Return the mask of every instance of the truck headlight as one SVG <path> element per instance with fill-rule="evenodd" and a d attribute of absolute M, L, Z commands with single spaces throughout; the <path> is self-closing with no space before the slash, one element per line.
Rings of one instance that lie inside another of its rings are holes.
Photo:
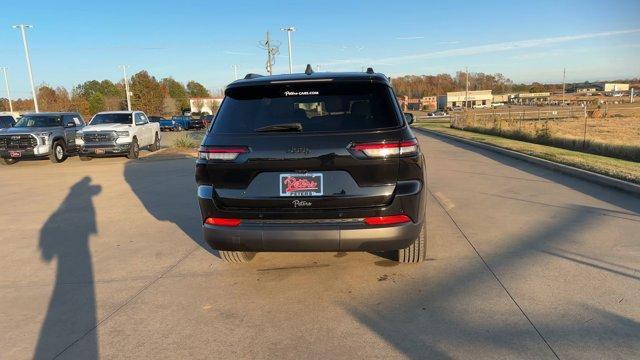
<path fill-rule="evenodd" d="M 51 134 L 51 132 L 42 132 L 38 134 L 38 137 L 40 141 L 42 144 L 43 145 L 47 144 L 49 137 Z"/>
<path fill-rule="evenodd" d="M 127 131 L 117 131 L 116 133 L 118 137 L 122 137 L 125 138 L 130 136 L 130 133 Z"/>

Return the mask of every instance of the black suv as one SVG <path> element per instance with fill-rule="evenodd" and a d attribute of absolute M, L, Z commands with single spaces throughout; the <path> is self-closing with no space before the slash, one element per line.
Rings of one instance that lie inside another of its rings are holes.
<path fill-rule="evenodd" d="M 425 161 L 418 144 L 400 108 L 387 78 L 370 70 L 365 73 L 313 73 L 309 66 L 304 74 L 262 76 L 250 74 L 226 87 L 225 98 L 200 148 L 196 168 L 197 194 L 201 211 L 204 236 L 210 246 L 220 251 L 221 258 L 231 262 L 247 262 L 259 251 L 350 251 L 391 252 L 399 262 L 419 262 L 425 259 L 425 212 L 426 190 Z"/>

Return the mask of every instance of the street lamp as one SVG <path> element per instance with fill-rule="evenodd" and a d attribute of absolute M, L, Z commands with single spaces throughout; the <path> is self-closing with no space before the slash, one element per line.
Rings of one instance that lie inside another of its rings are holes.
<path fill-rule="evenodd" d="M 35 89 L 32 70 L 30 57 L 29 53 L 28 44 L 25 31 L 26 28 L 32 28 L 32 25 L 19 24 L 11 27 L 15 29 L 20 29 L 22 37 L 26 60 L 27 64 L 33 98 L 35 110 L 36 113 L 39 112 L 36 90 Z"/>
<path fill-rule="evenodd" d="M 292 56 L 291 37 L 291 32 L 293 32 L 297 30 L 293 27 L 288 27 L 286 28 L 281 28 L 281 31 L 285 31 L 287 32 L 288 40 L 288 45 L 289 65 L 289 72 L 291 75 L 292 71 Z"/>
<path fill-rule="evenodd" d="M 9 85 L 7 73 L 7 68 L 5 67 L 1 67 L 0 69 L 2 69 L 4 75 L 7 97 L 9 104 L 10 112 L 13 112 L 12 102 L 11 98 Z"/>
<path fill-rule="evenodd" d="M 128 77 L 127 76 L 126 69 L 127 65 L 120 65 L 123 71 L 123 76 L 126 94 L 127 106 L 128 111 L 131 111 L 131 101 L 130 97 L 131 93 L 129 89 Z"/>

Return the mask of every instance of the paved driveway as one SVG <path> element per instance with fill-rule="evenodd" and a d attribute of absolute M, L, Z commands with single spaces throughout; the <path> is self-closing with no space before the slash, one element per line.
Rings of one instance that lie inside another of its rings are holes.
<path fill-rule="evenodd" d="M 21 163 L 0 169 L 0 359 L 47 358 L 91 359 L 96 358 L 471 358 L 640 358 L 640 200 L 628 195 L 458 143 L 419 135 L 429 166 L 428 233 L 429 261 L 418 265 L 401 265 L 368 253 L 259 253 L 249 265 L 230 265 L 219 260 L 201 240 L 191 159 L 155 160 L 96 159 L 87 163 L 72 159 L 57 166 L 46 161 Z"/>

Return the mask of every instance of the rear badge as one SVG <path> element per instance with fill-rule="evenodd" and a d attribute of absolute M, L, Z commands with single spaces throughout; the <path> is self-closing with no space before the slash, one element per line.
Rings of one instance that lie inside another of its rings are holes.
<path fill-rule="evenodd" d="M 301 197 L 318 196 L 323 196 L 323 174 L 319 173 L 309 173 L 307 174 L 280 174 L 280 196 L 297 196 Z"/>
<path fill-rule="evenodd" d="M 308 207 L 312 206 L 312 203 L 308 201 L 301 200 L 297 200 L 297 199 L 292 201 L 292 205 L 296 208 L 301 207 Z"/>

